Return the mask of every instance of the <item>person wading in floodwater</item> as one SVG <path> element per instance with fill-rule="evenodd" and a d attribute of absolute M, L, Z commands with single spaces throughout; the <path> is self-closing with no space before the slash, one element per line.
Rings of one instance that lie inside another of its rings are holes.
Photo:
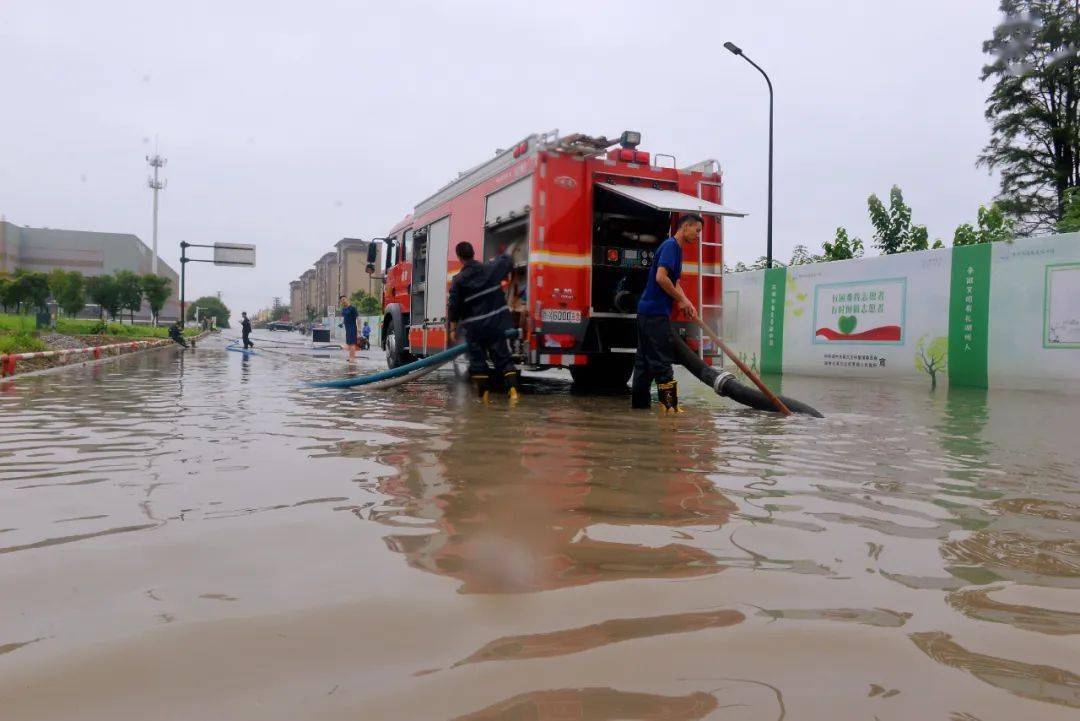
<path fill-rule="evenodd" d="M 511 400 L 518 400 L 518 372 L 513 363 L 509 343 L 504 333 L 512 327 L 511 315 L 500 283 L 513 270 L 513 260 L 508 252 L 491 261 L 483 264 L 475 260 L 473 247 L 468 241 L 456 244 L 455 253 L 464 266 L 454 278 L 449 294 L 448 313 L 451 337 L 457 338 L 462 329 L 468 346 L 469 374 L 479 396 L 486 403 L 490 397 L 491 381 L 488 357 L 493 364 L 495 373 L 501 374 Z"/>
<path fill-rule="evenodd" d="M 345 331 L 345 342 L 348 349 L 348 360 L 350 363 L 355 362 L 355 355 L 358 345 L 358 334 L 357 327 L 358 311 L 351 303 L 349 297 L 345 295 L 342 295 L 338 298 L 342 308 L 342 325 Z"/>
<path fill-rule="evenodd" d="M 247 316 L 246 312 L 242 312 L 242 318 L 241 325 L 243 345 L 244 349 L 251 347 L 253 348 L 254 344 L 249 337 L 252 329 L 250 321 Z"/>
<path fill-rule="evenodd" d="M 360 350 L 368 350 L 370 347 L 370 341 L 371 327 L 366 319 L 361 330 L 361 341 Z"/>
<path fill-rule="evenodd" d="M 695 215 L 685 215 L 680 218 L 675 234 L 660 245 L 650 268 L 646 287 L 640 298 L 637 309 L 637 342 L 632 385 L 632 408 L 649 408 L 651 404 L 651 383 L 656 380 L 660 402 L 668 413 L 679 412 L 677 387 L 672 366 L 674 358 L 670 318 L 674 302 L 693 320 L 697 317 L 695 308 L 677 284 L 682 270 L 683 247 L 697 242 L 703 227 L 702 217 Z"/>
<path fill-rule="evenodd" d="M 188 344 L 183 337 L 183 328 L 181 319 L 177 321 L 169 326 L 168 330 L 168 334 L 171 339 L 185 348 L 189 348 Z"/>

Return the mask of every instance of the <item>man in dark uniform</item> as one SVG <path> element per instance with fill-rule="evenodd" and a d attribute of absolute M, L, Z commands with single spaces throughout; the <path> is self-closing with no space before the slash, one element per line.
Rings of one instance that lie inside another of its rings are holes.
<path fill-rule="evenodd" d="M 250 321 L 247 316 L 246 312 L 242 312 L 241 328 L 242 332 L 243 348 L 246 349 L 250 347 L 254 348 L 254 343 L 250 341 L 249 337 L 252 329 Z"/>
<path fill-rule="evenodd" d="M 473 247 L 468 241 L 456 244 L 455 253 L 464 266 L 454 278 L 449 292 L 448 315 L 451 337 L 457 337 L 462 330 L 468 344 L 469 372 L 478 394 L 484 402 L 488 401 L 491 385 L 488 357 L 494 366 L 494 371 L 502 376 L 510 398 L 516 401 L 518 397 L 518 372 L 513 363 L 506 331 L 512 329 L 512 320 L 500 282 L 513 270 L 513 261 L 509 253 L 483 264 L 475 260 Z"/>
<path fill-rule="evenodd" d="M 168 330 L 168 334 L 171 339 L 185 348 L 189 347 L 183 336 L 183 330 L 182 321 L 178 320 L 169 326 Z"/>
<path fill-rule="evenodd" d="M 703 222 L 701 216 L 686 215 L 680 218 L 675 234 L 659 246 L 650 269 L 646 287 L 639 300 L 637 311 L 637 329 L 638 339 L 632 386 L 632 408 L 649 408 L 651 404 L 651 383 L 656 380 L 659 399 L 666 412 L 675 413 L 679 411 L 677 386 L 673 371 L 673 354 L 670 317 L 675 303 L 693 320 L 697 317 L 696 310 L 678 284 L 682 269 L 683 248 L 688 244 L 696 244 L 701 233 Z"/>

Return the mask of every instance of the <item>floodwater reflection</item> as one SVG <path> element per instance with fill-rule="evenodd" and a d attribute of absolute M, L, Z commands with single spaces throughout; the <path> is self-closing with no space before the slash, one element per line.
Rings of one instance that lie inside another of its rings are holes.
<path fill-rule="evenodd" d="M 368 518 L 389 525 L 414 529 L 386 536 L 387 547 L 404 555 L 412 567 L 459 579 L 461 593 L 508 593 L 536 591 L 632 578 L 690 578 L 716 573 L 725 567 L 713 554 L 691 543 L 695 535 L 674 529 L 696 527 L 720 528 L 737 508 L 701 471 L 718 463 L 708 444 L 666 434 L 645 443 L 627 443 L 619 421 L 600 421 L 570 409 L 560 409 L 561 420 L 539 415 L 479 408 L 466 404 L 459 408 L 456 422 L 427 443 L 408 444 L 409 452 L 397 447 L 380 460 L 397 468 L 397 474 L 379 481 L 376 488 L 390 499 L 368 512 Z M 635 542 L 635 532 L 656 526 L 661 534 L 641 533 L 657 542 Z M 632 540 L 614 540 L 594 535 L 613 536 Z"/>
<path fill-rule="evenodd" d="M 247 357 L 202 342 L 194 353 L 166 352 L 4 385 L 0 394 L 0 705 L 5 719 L 66 718 L 76 706 L 89 718 L 296 718 L 635 719 L 918 718 L 1055 720 L 1075 717 L 1080 627 L 1080 463 L 1075 397 L 785 377 L 783 390 L 827 411 L 827 419 L 779 418 L 723 405 L 709 390 L 687 382 L 682 416 L 627 413 L 625 398 L 572 395 L 565 377 L 528 376 L 522 403 L 480 405 L 445 372 L 381 393 L 307 388 L 304 380 L 341 375 L 345 360 L 272 353 Z"/>
<path fill-rule="evenodd" d="M 692 721 L 705 718 L 720 706 L 715 697 L 703 691 L 680 696 L 667 696 L 655 694 L 626 692 L 608 688 L 585 688 L 539 691 L 518 695 L 478 711 L 457 717 L 452 721 L 563 721 L 567 719 L 579 721 Z"/>

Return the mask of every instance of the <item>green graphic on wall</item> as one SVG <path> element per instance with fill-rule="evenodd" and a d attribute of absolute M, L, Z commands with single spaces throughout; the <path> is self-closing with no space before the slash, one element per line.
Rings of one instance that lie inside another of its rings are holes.
<path fill-rule="evenodd" d="M 988 382 L 988 349 L 991 243 L 953 247 L 952 252 L 949 311 L 948 376 L 951 385 L 987 388 Z"/>
<path fill-rule="evenodd" d="M 761 325 L 761 373 L 782 373 L 783 349 L 783 333 L 787 272 L 786 268 L 765 269 L 764 280 Z"/>

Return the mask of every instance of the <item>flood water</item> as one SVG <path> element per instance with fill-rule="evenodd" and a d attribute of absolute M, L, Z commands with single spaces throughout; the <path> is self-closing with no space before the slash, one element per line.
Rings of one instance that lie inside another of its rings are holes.
<path fill-rule="evenodd" d="M 734 407 L 684 378 L 685 414 L 629 413 L 627 397 L 579 397 L 558 373 L 528 379 L 521 404 L 481 406 L 445 372 L 388 392 L 305 388 L 303 380 L 344 375 L 344 363 L 281 349 L 248 359 L 210 339 L 184 356 L 172 350 L 10 383 L 0 388 L 0 717 L 6 719 L 407 719 L 507 721 L 753 719 L 1076 719 L 1080 698 L 1080 398 L 1052 394 L 958 390 L 787 377 L 782 392 L 820 407 L 827 419 L 780 418 Z"/>

